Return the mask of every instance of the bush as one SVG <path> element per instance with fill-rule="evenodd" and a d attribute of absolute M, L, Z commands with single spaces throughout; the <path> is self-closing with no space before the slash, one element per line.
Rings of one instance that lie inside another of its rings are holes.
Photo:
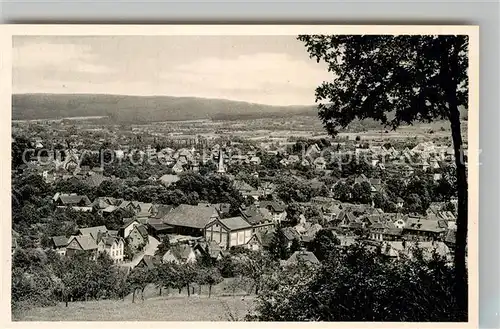
<path fill-rule="evenodd" d="M 276 273 L 269 277 L 257 301 L 256 311 L 248 316 L 248 320 L 269 321 L 391 321 L 419 322 L 430 321 L 436 322 L 457 321 L 467 321 L 467 310 L 460 310 L 453 295 L 454 278 L 453 271 L 444 260 L 435 255 L 428 261 L 417 255 L 414 259 L 388 260 L 375 251 L 367 251 L 363 246 L 357 245 L 348 249 L 331 253 L 319 269 L 299 272 L 297 268 L 284 270 L 284 273 Z"/>

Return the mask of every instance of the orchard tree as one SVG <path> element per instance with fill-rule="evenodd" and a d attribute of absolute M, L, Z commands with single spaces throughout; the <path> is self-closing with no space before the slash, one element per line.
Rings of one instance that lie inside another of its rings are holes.
<path fill-rule="evenodd" d="M 457 182 L 458 208 L 455 255 L 456 297 L 463 309 L 467 309 L 468 301 L 467 274 L 465 256 L 468 224 L 467 209 L 467 177 L 464 159 L 459 107 L 468 107 L 468 37 L 463 35 L 302 35 L 297 38 L 303 42 L 311 58 L 328 65 L 328 71 L 332 73 L 332 80 L 325 82 L 316 89 L 316 100 L 318 104 L 319 116 L 328 132 L 333 135 L 337 134 L 339 129 L 347 126 L 356 119 L 371 118 L 395 129 L 402 124 L 410 124 L 417 121 L 426 122 L 442 119 L 449 120 L 454 150 Z"/>

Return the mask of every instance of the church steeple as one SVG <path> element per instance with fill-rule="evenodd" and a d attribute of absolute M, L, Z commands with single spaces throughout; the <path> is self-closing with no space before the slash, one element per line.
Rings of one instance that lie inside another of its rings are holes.
<path fill-rule="evenodd" d="M 217 172 L 220 173 L 225 173 L 226 171 L 224 163 L 223 152 L 222 147 L 219 151 L 219 157 L 218 168 Z"/>

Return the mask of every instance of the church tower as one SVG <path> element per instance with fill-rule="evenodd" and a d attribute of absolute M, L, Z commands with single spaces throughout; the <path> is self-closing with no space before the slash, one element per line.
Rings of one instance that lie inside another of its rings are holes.
<path fill-rule="evenodd" d="M 224 161 L 223 152 L 222 147 L 219 152 L 219 159 L 217 172 L 220 173 L 225 173 L 226 171 L 224 163 Z"/>

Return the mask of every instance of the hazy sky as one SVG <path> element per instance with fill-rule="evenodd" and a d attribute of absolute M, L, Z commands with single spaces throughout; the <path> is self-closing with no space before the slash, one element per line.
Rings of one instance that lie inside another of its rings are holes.
<path fill-rule="evenodd" d="M 325 67 L 309 58 L 302 43 L 296 40 L 294 36 L 107 36 L 92 37 L 18 36 L 13 38 L 13 93 L 106 93 L 115 94 L 189 96 L 219 98 L 277 105 L 302 105 L 314 103 L 314 90 L 322 81 L 330 79 Z"/>

